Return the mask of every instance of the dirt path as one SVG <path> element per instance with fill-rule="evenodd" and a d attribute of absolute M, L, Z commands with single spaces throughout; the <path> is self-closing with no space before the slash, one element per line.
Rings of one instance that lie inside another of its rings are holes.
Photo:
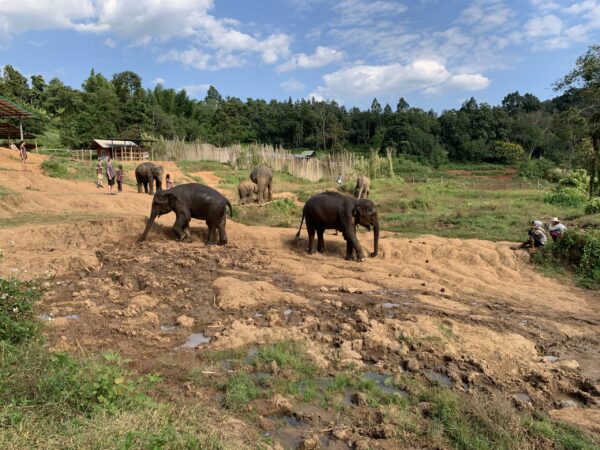
<path fill-rule="evenodd" d="M 382 236 L 379 256 L 362 263 L 344 261 L 345 244 L 341 236 L 326 235 L 326 254 L 310 256 L 305 254 L 306 236 L 299 242 L 292 242 L 296 230 L 246 226 L 228 221 L 229 246 L 205 247 L 206 227 L 198 222 L 192 222 L 194 243 L 182 245 L 172 240 L 169 229 L 174 217 L 163 216 L 144 244 L 136 244 L 150 207 L 150 196 L 133 193 L 112 197 L 99 193 L 92 184 L 50 179 L 40 175 L 41 156 L 32 155 L 32 172 L 22 173 L 14 156 L 0 150 L 0 183 L 21 195 L 2 199 L 2 219 L 24 212 L 40 214 L 94 214 L 99 217 L 67 224 L 33 225 L 0 229 L 3 257 L 0 263 L 0 275 L 29 278 L 45 276 L 50 290 L 40 308 L 53 318 L 48 336 L 52 347 L 68 351 L 118 349 L 141 371 L 155 371 L 178 379 L 193 362 L 180 347 L 192 331 L 211 339 L 194 351 L 252 346 L 277 339 L 305 337 L 310 342 L 311 354 L 322 368 L 339 368 L 350 365 L 395 375 L 405 370 L 424 377 L 429 371 L 445 378 L 455 389 L 494 392 L 528 407 L 550 410 L 558 417 L 600 432 L 600 299 L 595 293 L 559 283 L 534 271 L 524 254 L 512 252 L 507 244 L 475 240 L 444 239 L 432 236 L 407 239 Z M 371 234 L 361 232 L 359 239 L 365 248 L 372 248 Z M 570 403 L 580 407 L 559 409 Z"/>

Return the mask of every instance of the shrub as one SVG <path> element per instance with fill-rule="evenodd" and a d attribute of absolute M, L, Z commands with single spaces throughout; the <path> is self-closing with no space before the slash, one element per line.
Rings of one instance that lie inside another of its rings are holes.
<path fill-rule="evenodd" d="M 578 169 L 567 176 L 560 179 L 558 183 L 560 187 L 570 187 L 578 189 L 584 193 L 587 191 L 590 179 L 587 173 L 584 169 Z"/>
<path fill-rule="evenodd" d="M 588 214 L 595 214 L 600 213 L 600 197 L 593 197 L 587 204 L 585 208 L 585 213 Z"/>
<path fill-rule="evenodd" d="M 492 158 L 497 161 L 501 163 L 512 163 L 518 160 L 523 157 L 524 151 L 521 145 L 519 144 L 506 141 L 496 141 L 492 147 Z"/>
<path fill-rule="evenodd" d="M 45 174 L 50 177 L 57 178 L 67 178 L 68 174 L 68 168 L 66 164 L 62 160 L 55 158 L 50 159 L 46 160 L 42 163 L 42 168 Z"/>
<path fill-rule="evenodd" d="M 0 341 L 7 341 L 14 344 L 19 343 L 34 336 L 38 326 L 34 313 L 34 302 L 38 300 L 40 296 L 39 290 L 36 284 L 31 282 L 27 283 L 12 279 L 7 280 L 0 278 Z"/>
<path fill-rule="evenodd" d="M 563 187 L 559 185 L 554 191 L 547 194 L 544 199 L 544 202 L 567 207 L 573 207 L 577 208 L 583 206 L 585 203 L 587 198 L 586 194 L 577 188 L 571 187 Z"/>
<path fill-rule="evenodd" d="M 560 177 L 556 177 L 554 164 L 550 160 L 544 159 L 534 159 L 521 162 L 518 167 L 518 173 L 520 177 L 528 179 L 546 179 L 557 182 Z M 557 170 L 560 174 L 560 169 Z"/>

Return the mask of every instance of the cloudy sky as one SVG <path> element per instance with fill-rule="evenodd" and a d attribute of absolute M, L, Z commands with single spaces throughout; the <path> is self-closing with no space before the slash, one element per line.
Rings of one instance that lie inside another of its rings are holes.
<path fill-rule="evenodd" d="M 551 84 L 571 69 L 575 60 L 592 43 L 600 43 L 600 0 L 174 0 L 0 0 L 0 65 L 11 64 L 27 75 L 40 73 L 48 79 L 57 76 L 68 84 L 79 88 L 92 67 L 109 77 L 117 71 L 132 70 L 141 75 L 146 88 L 159 83 L 176 89 L 185 88 L 192 97 L 202 98 L 211 83 L 225 96 L 277 99 L 307 97 L 334 99 L 348 106 L 368 107 L 374 97 L 394 107 L 402 95 L 411 105 L 438 110 L 457 107 L 470 96 L 496 105 L 510 91 L 532 92 L 542 98 L 552 97 Z"/>

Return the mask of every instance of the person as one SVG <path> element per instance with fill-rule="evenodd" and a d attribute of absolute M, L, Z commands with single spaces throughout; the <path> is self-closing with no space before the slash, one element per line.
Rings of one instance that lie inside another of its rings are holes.
<path fill-rule="evenodd" d="M 116 174 L 116 179 L 119 193 L 122 193 L 122 188 L 124 176 L 123 166 L 121 165 L 119 165 Z"/>
<path fill-rule="evenodd" d="M 532 221 L 532 226 L 528 233 L 529 239 L 518 246 L 510 248 L 513 250 L 524 249 L 528 249 L 531 253 L 535 253 L 537 249 L 544 246 L 547 242 L 547 237 L 543 230 L 543 222 L 536 220 Z"/>
<path fill-rule="evenodd" d="M 27 157 L 28 157 L 26 148 L 25 141 L 21 141 L 19 145 L 18 146 L 19 151 L 21 160 L 22 162 L 22 166 L 23 170 L 27 170 Z"/>
<path fill-rule="evenodd" d="M 551 219 L 548 229 L 553 240 L 554 243 L 559 239 L 563 239 L 565 233 L 567 228 L 564 224 L 560 223 L 560 220 L 556 217 Z"/>
<path fill-rule="evenodd" d="M 14 142 L 11 142 L 9 146 L 10 149 L 18 152 L 19 150 L 17 146 Z"/>
<path fill-rule="evenodd" d="M 170 189 L 173 188 L 174 184 L 169 173 L 168 175 L 167 173 L 165 181 L 166 183 L 166 189 Z"/>
<path fill-rule="evenodd" d="M 96 166 L 97 180 L 97 188 L 103 188 L 103 171 L 102 164 L 101 160 L 98 160 L 98 162 Z"/>
<path fill-rule="evenodd" d="M 340 174 L 337 179 L 338 190 L 339 189 L 341 189 L 343 182 L 343 178 L 341 174 Z"/>
<path fill-rule="evenodd" d="M 108 185 L 108 194 L 111 195 L 115 195 L 117 194 L 113 192 L 113 187 L 115 183 L 115 172 L 110 158 L 107 159 L 106 169 L 106 173 Z"/>

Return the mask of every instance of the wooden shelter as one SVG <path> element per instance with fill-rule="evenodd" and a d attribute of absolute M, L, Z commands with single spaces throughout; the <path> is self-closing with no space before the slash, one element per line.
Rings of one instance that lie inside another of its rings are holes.
<path fill-rule="evenodd" d="M 26 131 L 22 131 L 19 127 L 6 123 L 0 123 L 0 139 L 16 140 L 23 139 L 35 139 L 36 135 L 32 133 Z"/>
<path fill-rule="evenodd" d="M 148 159 L 148 152 L 141 146 L 130 140 L 106 139 L 94 139 L 89 147 L 97 151 L 97 159 L 108 158 L 119 160 L 143 160 Z"/>
<path fill-rule="evenodd" d="M 40 119 L 36 115 L 22 107 L 2 96 L 0 96 L 0 119 L 16 119 L 20 122 L 18 128 L 16 127 L 19 131 L 17 136 L 20 140 L 24 140 L 26 136 L 23 130 L 23 119 Z M 9 124 L 4 122 L 3 126 L 12 126 Z"/>

